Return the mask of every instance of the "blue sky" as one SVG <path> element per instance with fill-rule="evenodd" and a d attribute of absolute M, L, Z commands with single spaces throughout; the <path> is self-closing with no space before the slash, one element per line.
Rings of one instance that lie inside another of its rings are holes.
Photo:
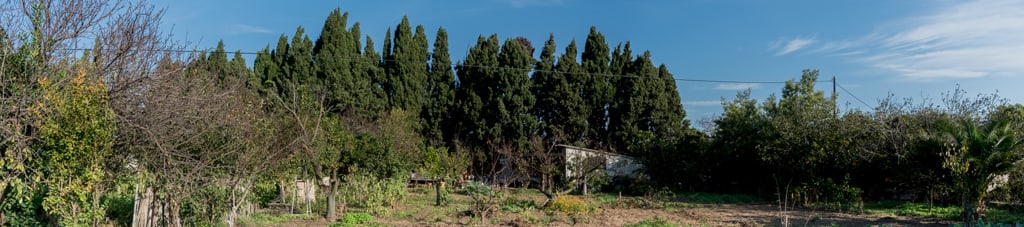
<path fill-rule="evenodd" d="M 912 1 L 797 0 L 791 1 L 634 0 L 471 0 L 317 1 L 231 1 L 159 0 L 152 3 L 166 9 L 163 28 L 179 40 L 186 40 L 200 48 L 214 47 L 218 40 L 224 40 L 227 49 L 254 52 L 276 41 L 281 34 L 293 35 L 297 26 L 304 26 L 311 39 L 316 39 L 329 12 L 335 8 L 350 12 L 349 23 L 360 22 L 362 34 L 372 36 L 379 49 L 386 29 L 397 25 L 405 14 L 413 24 L 424 24 L 431 42 L 438 27 L 447 28 L 453 60 L 460 61 L 479 35 L 497 34 L 502 38 L 522 36 L 531 40 L 538 49 L 552 32 L 561 50 L 574 38 L 582 46 L 590 26 L 597 26 L 611 45 L 631 41 L 634 53 L 650 50 L 656 63 L 665 63 L 677 78 L 743 81 L 783 81 L 800 77 L 801 70 L 808 68 L 819 69 L 824 81 L 836 77 L 840 86 L 850 91 L 839 90 L 839 102 L 850 108 L 868 109 L 890 93 L 902 98 L 941 100 L 942 93 L 952 91 L 958 85 L 969 93 L 995 93 L 1015 103 L 1024 102 L 1024 75 L 1024 1 L 1003 0 L 979 1 L 916 0 Z M 782 84 L 724 83 L 704 83 L 680 81 L 678 85 L 688 120 L 711 119 L 721 113 L 721 97 L 732 99 L 738 90 L 752 88 L 754 98 L 762 100 L 771 94 L 780 94 Z M 831 92 L 831 83 L 818 83 L 818 89 Z M 246 55 L 250 63 L 255 56 Z"/>

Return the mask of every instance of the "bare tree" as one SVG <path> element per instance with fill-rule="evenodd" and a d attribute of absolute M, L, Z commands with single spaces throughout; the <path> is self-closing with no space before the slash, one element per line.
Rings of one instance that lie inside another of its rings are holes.
<path fill-rule="evenodd" d="M 149 176 L 147 187 L 154 188 L 157 203 L 148 208 L 164 216 L 151 220 L 157 225 L 180 226 L 180 210 L 183 200 L 206 186 L 226 186 L 231 193 L 230 202 L 229 225 L 233 224 L 239 208 L 248 196 L 248 191 L 257 177 L 278 163 L 279 158 L 287 155 L 294 140 L 288 136 L 276 137 L 277 132 L 275 118 L 265 112 L 265 107 L 256 92 L 245 87 L 246 81 L 239 75 L 230 80 L 221 80 L 203 69 L 202 65 L 184 66 L 183 61 L 165 60 L 154 75 L 144 81 L 145 86 L 131 105 L 122 112 L 126 126 L 123 135 L 129 144 L 130 156 L 137 160 L 144 175 Z"/>

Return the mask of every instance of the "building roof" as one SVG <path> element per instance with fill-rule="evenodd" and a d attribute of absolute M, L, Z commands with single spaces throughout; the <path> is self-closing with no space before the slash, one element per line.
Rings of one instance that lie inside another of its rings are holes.
<path fill-rule="evenodd" d="M 562 144 L 556 144 L 555 147 L 559 147 L 575 149 L 599 154 L 609 156 L 617 156 L 626 158 L 631 159 L 633 159 L 633 157 L 625 155 L 613 153 L 605 151 L 598 150 L 580 147 L 573 146 Z"/>

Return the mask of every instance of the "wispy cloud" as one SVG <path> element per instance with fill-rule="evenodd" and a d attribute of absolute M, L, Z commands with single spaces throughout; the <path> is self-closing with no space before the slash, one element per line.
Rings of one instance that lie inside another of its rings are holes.
<path fill-rule="evenodd" d="M 250 25 L 242 24 L 235 24 L 230 26 L 229 30 L 231 34 L 268 34 L 275 33 L 271 30 L 266 28 Z"/>
<path fill-rule="evenodd" d="M 900 19 L 887 24 L 898 25 L 881 28 L 876 32 L 859 37 L 846 40 L 823 42 L 815 46 L 800 45 L 792 51 L 785 48 L 778 52 L 784 54 L 803 49 L 827 55 L 846 58 L 872 67 L 897 73 L 910 80 L 930 80 L 948 78 L 973 78 L 995 76 L 1024 74 L 1024 66 L 1021 62 L 1024 56 L 1024 1 L 1006 0 L 995 0 L 991 1 L 971 1 L 944 6 L 921 16 Z"/>
<path fill-rule="evenodd" d="M 774 45 L 772 49 L 776 50 L 776 56 L 780 56 L 788 54 L 797 51 L 806 47 L 816 42 L 815 38 L 794 38 L 787 41 L 779 41 Z"/>
<path fill-rule="evenodd" d="M 753 89 L 759 88 L 762 84 L 753 83 L 723 83 L 718 85 L 713 89 L 719 90 L 738 91 L 740 90 Z"/>
<path fill-rule="evenodd" d="M 721 106 L 723 101 L 719 100 L 696 100 L 694 101 L 682 101 L 683 106 L 694 106 L 692 107 L 701 106 Z"/>

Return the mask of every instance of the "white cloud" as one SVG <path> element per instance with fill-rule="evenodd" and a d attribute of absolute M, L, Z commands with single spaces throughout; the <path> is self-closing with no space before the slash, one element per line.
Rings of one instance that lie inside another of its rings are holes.
<path fill-rule="evenodd" d="M 1024 56 L 1024 1 L 972 1 L 946 7 L 932 15 L 911 19 L 910 26 L 881 40 L 883 47 L 876 56 L 870 57 L 874 64 L 884 64 L 912 79 L 959 78 L 967 78 L 982 77 L 1011 72 L 1024 72 L 1024 64 L 1020 64 Z"/>
<path fill-rule="evenodd" d="M 683 106 L 695 106 L 693 107 L 700 106 L 719 106 L 723 105 L 721 100 L 700 100 L 698 101 L 682 101 Z"/>
<path fill-rule="evenodd" d="M 777 42 L 773 49 L 777 49 L 776 56 L 785 55 L 804 48 L 816 42 L 815 38 L 796 38 L 786 41 L 782 44 L 784 42 Z"/>
<path fill-rule="evenodd" d="M 761 84 L 753 83 L 723 83 L 718 85 L 713 89 L 719 90 L 738 91 L 742 90 L 759 88 Z"/>
<path fill-rule="evenodd" d="M 850 59 L 876 68 L 898 73 L 906 79 L 915 80 L 926 80 L 960 78 L 975 78 L 1002 75 L 1017 75 L 1024 74 L 1024 64 L 1020 64 L 1024 56 L 1024 1 L 1006 0 L 972 1 L 947 5 L 918 17 L 905 18 L 887 23 L 895 26 L 884 27 L 874 33 L 850 40 L 824 42 L 812 48 L 805 45 L 795 49 L 814 49 L 814 53 L 821 53 Z M 778 55 L 789 53 L 785 47 Z"/>
<path fill-rule="evenodd" d="M 230 26 L 230 33 L 235 34 L 250 34 L 254 33 L 259 34 L 269 34 L 274 33 L 273 31 L 269 29 L 251 25 L 241 24 L 235 24 Z"/>

